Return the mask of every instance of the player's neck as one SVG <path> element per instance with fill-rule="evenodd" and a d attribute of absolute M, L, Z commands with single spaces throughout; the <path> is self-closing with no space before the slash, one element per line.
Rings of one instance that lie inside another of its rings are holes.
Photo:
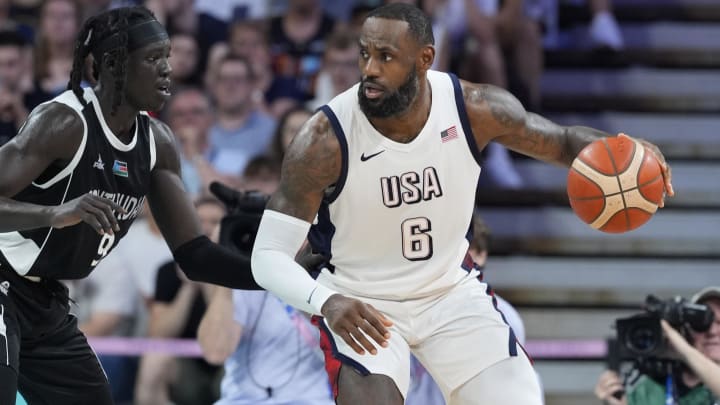
<path fill-rule="evenodd" d="M 371 124 L 384 136 L 398 143 L 409 143 L 417 137 L 424 127 L 428 119 L 432 103 L 432 93 L 427 81 L 423 81 L 419 87 L 417 96 L 410 106 L 402 113 L 388 118 L 368 118 Z"/>
<path fill-rule="evenodd" d="M 112 115 L 113 97 L 113 93 L 100 87 L 96 87 L 95 92 L 102 111 L 103 117 L 109 128 L 121 141 L 129 140 L 132 136 L 134 123 L 139 110 L 130 106 L 126 102 L 120 104 L 116 109 L 115 113 Z"/>

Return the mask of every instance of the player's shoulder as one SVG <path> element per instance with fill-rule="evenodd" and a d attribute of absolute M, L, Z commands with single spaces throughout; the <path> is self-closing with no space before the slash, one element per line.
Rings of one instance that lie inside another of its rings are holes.
<path fill-rule="evenodd" d="M 331 118 L 326 111 L 320 110 L 312 115 L 301 128 L 296 137 L 298 142 L 292 142 L 303 149 L 321 146 L 325 149 L 335 149 L 339 150 L 339 143 L 334 131 Z"/>
<path fill-rule="evenodd" d="M 484 126 L 498 124 L 504 127 L 515 127 L 525 122 L 526 112 L 522 104 L 515 96 L 508 91 L 502 88 L 493 85 L 481 83 L 476 83 L 460 80 L 460 85 L 462 90 L 463 98 L 471 123 Z"/>
<path fill-rule="evenodd" d="M 172 131 L 168 125 L 161 120 L 150 115 L 147 115 L 150 128 L 153 132 L 154 136 L 159 137 L 168 137 L 172 138 L 173 136 Z"/>
<path fill-rule="evenodd" d="M 464 100 L 468 107 L 473 107 L 501 105 L 507 105 L 513 107 L 516 105 L 521 107 L 520 101 L 508 91 L 500 87 L 494 85 L 483 83 L 475 83 L 463 80 L 459 80 Z"/>
<path fill-rule="evenodd" d="M 28 118 L 28 125 L 32 119 L 33 124 L 51 131 L 56 134 L 64 132 L 75 133 L 80 132 L 85 128 L 84 120 L 80 112 L 68 105 L 64 103 L 53 100 L 39 105 L 31 112 Z"/>
<path fill-rule="evenodd" d="M 63 103 L 55 101 L 50 101 L 39 105 L 33 109 L 18 133 L 17 138 L 27 145 L 38 151 L 44 150 L 49 154 L 60 158 L 64 158 L 72 156 L 81 143 L 86 131 L 84 119 L 78 111 Z"/>
<path fill-rule="evenodd" d="M 165 147 L 174 147 L 175 139 L 173 132 L 169 126 L 161 120 L 154 117 L 148 115 L 149 125 L 153 135 L 154 141 L 156 146 L 159 150 Z"/>
<path fill-rule="evenodd" d="M 171 129 L 167 124 L 160 120 L 149 115 L 149 125 L 152 132 L 152 141 L 154 142 L 157 155 L 157 163 L 156 167 L 169 167 L 176 171 L 179 166 L 179 155 L 178 150 L 175 145 L 175 138 Z"/>
<path fill-rule="evenodd" d="M 342 164 L 342 151 L 340 143 L 332 127 L 331 120 L 323 111 L 318 111 L 307 121 L 293 139 L 285 154 L 283 165 L 283 176 L 306 186 L 310 178 L 315 188 L 321 189 L 335 182 L 339 177 Z"/>

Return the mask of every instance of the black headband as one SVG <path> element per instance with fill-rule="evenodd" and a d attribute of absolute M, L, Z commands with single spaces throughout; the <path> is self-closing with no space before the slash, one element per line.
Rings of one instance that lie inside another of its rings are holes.
<path fill-rule="evenodd" d="M 128 53 L 154 42 L 165 40 L 169 38 L 166 29 L 156 20 L 153 19 L 144 21 L 132 26 L 127 29 L 127 49 Z M 103 40 L 90 50 L 97 61 L 101 60 L 103 54 L 120 46 L 120 33 L 116 33 Z M 86 43 L 90 41 L 92 34 L 91 30 L 88 37 L 85 41 Z"/>

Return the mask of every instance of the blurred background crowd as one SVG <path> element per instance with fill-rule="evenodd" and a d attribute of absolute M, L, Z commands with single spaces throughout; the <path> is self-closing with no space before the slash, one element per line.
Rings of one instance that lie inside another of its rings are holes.
<path fill-rule="evenodd" d="M 531 111 L 545 114 L 564 125 L 584 123 L 611 132 L 625 132 L 647 138 L 660 145 L 675 168 L 676 201 L 639 231 L 611 239 L 587 228 L 572 216 L 563 193 L 564 169 L 545 167 L 492 144 L 483 152 L 484 166 L 477 208 L 492 230 L 493 252 L 485 276 L 518 308 L 530 339 L 599 339 L 609 336 L 614 319 L 634 311 L 647 293 L 690 295 L 705 285 L 718 283 L 711 276 L 717 267 L 720 223 L 720 187 L 703 179 L 720 176 L 720 151 L 718 107 L 720 45 L 708 39 L 720 36 L 720 6 L 709 1 L 687 0 L 412 0 L 432 17 L 436 44 L 435 69 L 453 72 L 463 79 L 506 87 Z M 278 183 L 282 156 L 293 136 L 315 109 L 359 81 L 357 34 L 365 14 L 383 0 L 0 0 L 0 145 L 13 137 L 33 108 L 65 90 L 72 65 L 74 39 L 84 19 L 110 7 L 135 4 L 146 5 L 167 28 L 171 38 L 172 97 L 162 111 L 151 112 L 172 127 L 180 150 L 184 185 L 193 194 L 206 234 L 215 237 L 226 207 L 208 195 L 208 184 L 217 180 L 237 189 L 272 193 Z M 130 235 L 86 280 L 70 283 L 81 328 L 88 336 L 123 336 L 197 339 L 200 324 L 204 322 L 206 359 L 147 354 L 141 357 L 100 356 L 120 404 L 211 403 L 218 398 L 223 364 L 236 348 L 243 332 L 214 327 L 232 321 L 233 305 L 252 299 L 188 281 L 177 268 L 147 209 L 144 218 L 131 228 Z M 596 403 L 591 390 L 604 366 L 601 355 L 580 353 L 566 358 L 539 358 L 538 369 L 551 405 Z M 260 314 L 248 318 L 253 330 Z M 263 311 L 265 300 L 254 303 Z"/>

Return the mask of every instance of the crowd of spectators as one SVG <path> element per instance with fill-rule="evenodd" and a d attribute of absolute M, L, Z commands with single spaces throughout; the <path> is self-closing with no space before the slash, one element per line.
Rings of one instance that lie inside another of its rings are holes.
<path fill-rule="evenodd" d="M 171 34 L 173 98 L 162 111 L 153 112 L 168 123 L 176 135 L 183 154 L 183 170 L 186 187 L 196 195 L 203 195 L 211 181 L 221 180 L 242 188 L 244 169 L 253 158 L 262 155 L 277 159 L 281 157 L 272 148 L 276 126 L 287 111 L 303 107 L 314 110 L 359 80 L 356 37 L 363 15 L 385 0 L 357 0 L 338 2 L 322 0 L 270 0 L 261 2 L 242 0 L 0 0 L 0 145 L 12 138 L 32 108 L 64 91 L 72 65 L 73 41 L 83 19 L 106 8 L 130 4 L 142 4 L 152 10 Z M 411 0 L 433 17 L 437 51 L 434 68 L 454 72 L 464 79 L 507 87 L 532 111 L 540 108 L 539 82 L 543 64 L 543 38 L 552 35 L 554 0 Z M 607 0 L 588 1 L 595 16 L 591 29 L 601 45 L 617 48 L 623 46 Z M 492 186 L 516 188 L 522 185 L 503 152 L 489 147 L 488 170 L 497 164 L 500 175 L 490 176 Z M 93 77 L 87 77 L 84 85 L 92 85 Z"/>
<path fill-rule="evenodd" d="M 149 112 L 165 121 L 175 134 L 182 161 L 183 180 L 187 189 L 198 198 L 197 207 L 203 218 L 216 223 L 223 207 L 208 197 L 208 184 L 218 180 L 239 189 L 270 193 L 278 183 L 282 153 L 312 111 L 359 81 L 357 32 L 365 14 L 384 0 L 136 0 L 0 0 L 0 145 L 12 139 L 33 108 L 65 91 L 72 66 L 74 41 L 83 19 L 117 5 L 141 4 L 149 8 L 167 28 L 171 39 L 172 97 L 162 111 Z M 239 309 L 232 315 L 232 294 L 193 283 L 179 276 L 170 254 L 146 209 L 146 218 L 133 226 L 128 238 L 96 270 L 90 278 L 72 286 L 82 330 L 90 336 L 194 337 L 205 306 L 213 302 L 230 308 L 224 314 L 246 328 L 258 326 L 244 324 Z M 412 0 L 433 18 L 437 52 L 434 68 L 458 74 L 461 78 L 509 88 L 532 111 L 540 109 L 539 81 L 543 66 L 543 45 L 552 33 L 553 9 L 558 6 L 549 0 Z M 205 362 L 190 362 L 179 368 L 168 365 L 173 359 L 160 356 L 146 356 L 140 359 L 101 357 L 118 401 L 194 403 L 192 398 L 218 398 L 217 388 L 188 393 L 182 378 L 218 385 L 215 367 Z M 521 188 L 522 180 L 513 168 L 510 154 L 497 144 L 485 151 L 488 187 Z M 591 27 L 600 45 L 617 49 L 623 46 L 607 1 L 593 0 L 589 3 L 598 16 Z M 235 305 L 252 297 L 235 294 Z M 272 300 L 278 313 L 282 315 L 283 305 Z M 83 85 L 92 86 L 95 80 L 88 75 Z M 182 373 L 170 376 L 167 369 L 180 369 Z"/>

